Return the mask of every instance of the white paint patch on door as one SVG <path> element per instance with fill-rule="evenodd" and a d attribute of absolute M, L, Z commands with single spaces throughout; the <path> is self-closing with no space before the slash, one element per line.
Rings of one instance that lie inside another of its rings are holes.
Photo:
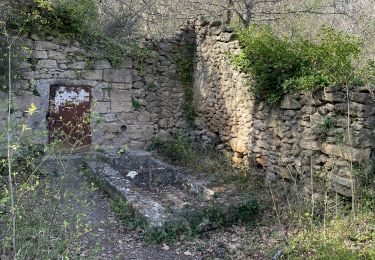
<path fill-rule="evenodd" d="M 81 103 L 90 101 L 90 93 L 83 89 L 82 88 L 76 91 L 74 90 L 69 90 L 62 86 L 63 87 L 59 87 L 56 91 L 56 94 L 54 99 L 55 107 L 56 112 L 59 112 L 60 107 L 64 107 L 64 105 L 68 103 L 69 104 L 79 105 Z"/>

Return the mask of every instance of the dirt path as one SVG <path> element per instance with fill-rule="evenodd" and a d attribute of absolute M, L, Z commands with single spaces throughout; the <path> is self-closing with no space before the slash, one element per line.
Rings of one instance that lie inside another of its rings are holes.
<path fill-rule="evenodd" d="M 84 177 L 74 172 L 66 174 L 65 182 L 66 191 L 69 192 L 69 199 L 64 206 L 72 206 L 73 211 L 83 213 L 82 222 L 90 227 L 91 231 L 81 237 L 77 254 L 82 259 L 164 259 L 168 260 L 177 259 L 194 259 L 185 255 L 182 251 L 167 249 L 160 245 L 151 246 L 146 244 L 139 238 L 139 234 L 135 231 L 126 230 L 119 219 L 114 214 L 111 209 L 111 202 L 109 198 L 99 190 L 86 181 Z"/>

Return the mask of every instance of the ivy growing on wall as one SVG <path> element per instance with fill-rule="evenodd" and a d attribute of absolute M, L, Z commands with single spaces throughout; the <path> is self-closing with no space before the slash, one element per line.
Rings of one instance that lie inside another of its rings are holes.
<path fill-rule="evenodd" d="M 323 27 L 320 32 L 313 40 L 301 37 L 293 40 L 277 36 L 269 27 L 250 26 L 248 29 L 241 30 L 238 35 L 238 39 L 243 52 L 233 57 L 234 63 L 243 71 L 253 76 L 254 80 L 251 86 L 251 90 L 257 97 L 266 99 L 272 104 L 278 103 L 286 92 L 300 90 L 313 90 L 320 87 L 351 84 L 358 81 L 358 76 L 353 61 L 359 57 L 361 44 L 360 40 L 356 37 L 335 30 L 329 27 Z"/>
<path fill-rule="evenodd" d="M 194 63 L 195 45 L 185 45 L 181 47 L 177 63 L 177 69 L 183 86 L 184 94 L 184 100 L 182 106 L 187 122 L 191 125 L 193 124 L 195 117 L 195 113 L 193 105 L 194 91 L 193 92 L 194 76 Z"/>

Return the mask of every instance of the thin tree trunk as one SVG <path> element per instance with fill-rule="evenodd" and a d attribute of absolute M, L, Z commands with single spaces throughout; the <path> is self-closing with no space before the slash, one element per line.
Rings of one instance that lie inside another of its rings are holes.
<path fill-rule="evenodd" d="M 254 0 L 246 0 L 245 5 L 245 11 L 244 16 L 242 20 L 243 20 L 243 24 L 244 28 L 245 28 L 249 27 L 251 20 L 253 16 L 254 2 Z"/>
<path fill-rule="evenodd" d="M 14 259 L 17 259 L 16 234 L 16 222 L 15 201 L 14 196 L 15 198 L 15 193 L 13 185 L 12 170 L 11 145 L 11 112 L 12 90 L 12 71 L 11 62 L 12 46 L 11 42 L 8 46 L 8 106 L 7 129 L 7 151 L 8 173 L 9 189 L 10 193 L 11 205 L 12 231 L 12 243 L 13 247 Z"/>

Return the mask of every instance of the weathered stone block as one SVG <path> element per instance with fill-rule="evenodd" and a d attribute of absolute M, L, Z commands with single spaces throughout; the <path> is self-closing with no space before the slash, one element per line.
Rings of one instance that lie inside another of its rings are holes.
<path fill-rule="evenodd" d="M 94 110 L 95 112 L 100 114 L 109 113 L 111 109 L 111 106 L 110 102 L 96 102 L 94 105 Z"/>
<path fill-rule="evenodd" d="M 51 42 L 45 41 L 36 41 L 35 44 L 35 49 L 38 50 L 56 50 L 60 49 L 60 45 L 55 44 Z"/>
<path fill-rule="evenodd" d="M 313 140 L 302 140 L 300 143 L 300 147 L 303 149 L 307 150 L 311 150 L 315 151 L 320 150 L 320 146 L 318 142 Z"/>
<path fill-rule="evenodd" d="M 133 102 L 127 102 L 115 100 L 112 99 L 111 104 L 111 111 L 112 113 L 123 112 L 130 112 L 134 110 L 132 103 Z"/>
<path fill-rule="evenodd" d="M 230 145 L 233 151 L 240 152 L 238 153 L 243 153 L 247 151 L 247 147 L 245 142 L 242 140 L 238 138 L 234 138 L 230 140 Z"/>
<path fill-rule="evenodd" d="M 112 67 L 109 61 L 107 60 L 101 60 L 97 61 L 94 65 L 94 69 L 96 70 L 107 69 L 113 68 Z"/>
<path fill-rule="evenodd" d="M 78 75 L 76 72 L 68 70 L 69 71 L 65 71 L 58 74 L 57 77 L 63 79 L 75 79 L 79 76 Z"/>
<path fill-rule="evenodd" d="M 116 83 L 126 83 L 131 84 L 133 81 L 133 74 L 131 70 L 127 69 L 105 69 L 104 72 L 104 81 Z"/>
<path fill-rule="evenodd" d="M 56 51 L 49 51 L 48 54 L 48 58 L 51 59 L 58 60 L 62 60 L 66 59 L 66 55 L 64 53 Z"/>
<path fill-rule="evenodd" d="M 58 68 L 58 65 L 56 61 L 54 60 L 39 60 L 36 66 L 37 69 L 53 69 Z"/>
<path fill-rule="evenodd" d="M 91 70 L 83 72 L 82 77 L 83 79 L 92 80 L 102 80 L 103 78 L 103 70 Z"/>
<path fill-rule="evenodd" d="M 321 151 L 326 154 L 332 156 L 341 158 L 345 160 L 356 162 L 361 162 L 369 160 L 371 152 L 370 148 L 357 149 L 343 144 L 342 145 L 338 145 L 326 143 L 321 144 Z"/>
<path fill-rule="evenodd" d="M 34 51 L 32 55 L 34 59 L 47 59 L 48 57 L 47 52 L 45 51 Z"/>
<path fill-rule="evenodd" d="M 72 69 L 81 70 L 85 69 L 86 65 L 86 62 L 82 61 L 78 61 L 67 65 L 69 69 Z"/>
<path fill-rule="evenodd" d="M 373 129 L 372 130 L 368 129 L 360 129 L 359 131 L 355 131 L 352 135 L 352 137 L 353 145 L 357 147 L 368 147 L 370 148 L 375 146 L 375 133 Z"/>
<path fill-rule="evenodd" d="M 348 103 L 340 103 L 335 105 L 335 109 L 337 112 L 347 114 L 349 108 L 350 113 L 360 117 L 364 116 L 364 111 L 365 113 L 366 106 L 362 104 L 354 102 L 349 102 L 349 106 L 348 107 Z"/>
<path fill-rule="evenodd" d="M 345 101 L 346 97 L 346 95 L 344 93 L 340 92 L 325 92 L 324 95 L 324 100 L 331 102 L 341 102 Z"/>
<path fill-rule="evenodd" d="M 369 95 L 368 93 L 363 93 L 353 92 L 351 93 L 350 94 L 350 100 L 354 101 L 355 102 L 362 103 L 366 103 L 367 100 Z"/>
<path fill-rule="evenodd" d="M 280 107 L 280 108 L 284 109 L 297 110 L 301 108 L 301 105 L 299 101 L 298 101 L 290 95 L 286 95 L 281 102 Z"/>

